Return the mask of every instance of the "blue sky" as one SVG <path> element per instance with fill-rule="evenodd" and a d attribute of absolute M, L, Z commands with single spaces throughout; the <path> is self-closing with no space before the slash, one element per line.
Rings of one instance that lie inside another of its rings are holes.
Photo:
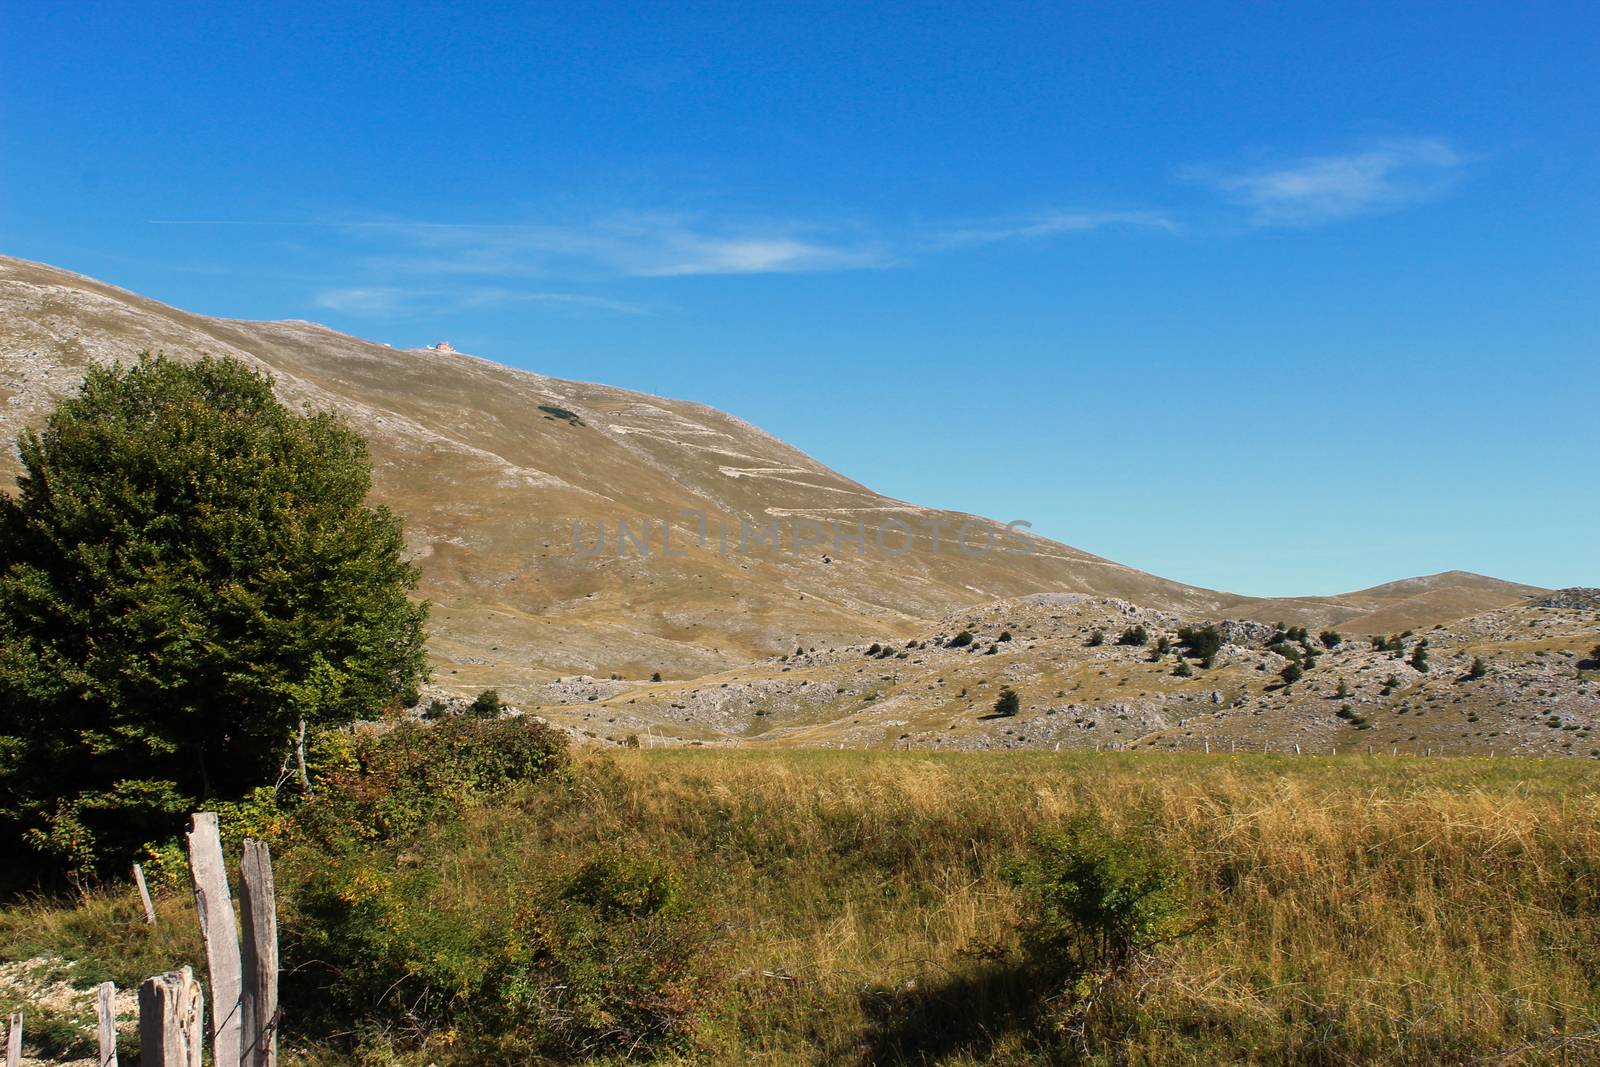
<path fill-rule="evenodd" d="M 401 346 L 448 339 L 460 348 L 531 370 L 702 400 L 757 423 L 873 488 L 908 500 L 1033 521 L 1036 531 L 1163 575 L 1251 594 L 1329 593 L 1456 567 L 1544 585 L 1600 584 L 1600 421 L 1595 414 L 1600 361 L 1600 16 L 1583 4 L 382 5 L 48 4 L 16 0 L 0 8 L 0 250 L 84 272 L 196 312 L 249 318 L 304 318 Z"/>

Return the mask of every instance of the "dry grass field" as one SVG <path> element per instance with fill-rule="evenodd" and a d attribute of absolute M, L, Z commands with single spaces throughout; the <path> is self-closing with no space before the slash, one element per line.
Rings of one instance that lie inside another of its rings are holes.
<path fill-rule="evenodd" d="M 693 1018 L 693 1036 L 659 1053 L 664 1062 L 721 1063 L 1565 1064 L 1600 1060 L 1600 774 L 1589 761 L 1058 753 L 676 752 L 577 752 L 569 769 L 422 835 L 397 856 L 337 857 L 288 850 L 282 860 L 294 928 L 297 890 L 341 864 L 343 893 L 360 905 L 387 900 L 374 922 L 426 933 L 405 956 L 417 973 L 475 975 L 467 946 L 515 929 L 524 902 L 600 853 L 655 863 L 669 873 L 698 946 L 693 964 L 672 989 Z M 1183 873 L 1184 929 L 1099 988 L 1089 1008 L 1043 981 L 1019 949 L 1029 903 L 1001 874 L 1036 833 L 1083 812 L 1164 851 Z M 147 933 L 127 887 L 106 887 L 75 907 L 37 900 L 0 911 L 0 955 L 11 961 L 54 957 L 78 984 L 112 975 L 124 985 L 180 959 L 200 959 L 183 890 L 162 897 L 163 923 Z M 436 1064 L 492 1060 L 470 1004 L 457 1004 L 456 1023 L 411 1029 L 388 1022 L 333 1041 L 290 1018 L 286 1062 Z M 459 971 L 439 968 L 461 952 Z"/>

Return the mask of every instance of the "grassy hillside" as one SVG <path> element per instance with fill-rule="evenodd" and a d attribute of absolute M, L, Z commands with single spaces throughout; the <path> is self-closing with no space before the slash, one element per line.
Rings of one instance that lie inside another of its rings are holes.
<path fill-rule="evenodd" d="M 572 674 L 687 678 L 719 672 L 804 645 L 824 647 L 894 636 L 903 641 L 963 607 L 1041 591 L 1094 593 L 1188 615 L 1221 615 L 1359 630 L 1415 628 L 1518 602 L 1539 590 L 1455 571 L 1340 596 L 1260 600 L 1165 580 L 1041 537 L 1027 540 L 1028 552 L 968 554 L 950 547 L 962 524 L 972 519 L 974 544 L 988 531 L 1006 548 L 1016 547 L 997 522 L 887 498 L 734 416 L 699 404 L 530 373 L 455 352 L 400 350 L 304 322 L 251 322 L 198 316 L 47 265 L 0 256 L 0 442 L 9 443 L 76 387 L 88 366 L 157 349 L 182 360 L 206 354 L 235 356 L 272 373 L 284 401 L 337 412 L 369 440 L 375 467 L 374 496 L 402 515 L 433 611 L 430 649 L 442 684 L 462 693 L 495 686 L 509 694 Z M 742 525 L 784 524 L 791 549 L 797 522 L 823 523 L 820 542 L 797 552 L 722 551 L 718 521 L 737 545 Z M 916 535 L 909 551 L 859 553 L 848 542 L 860 521 L 869 545 L 902 522 Z M 652 521 L 652 557 L 619 556 L 617 522 Z M 583 544 L 594 548 L 597 524 L 605 523 L 608 550 L 591 556 L 574 550 L 573 521 L 582 520 Z M 0 447 L 0 490 L 18 471 L 15 453 Z M 671 523 L 672 556 L 667 555 L 660 523 Z"/>
<path fill-rule="evenodd" d="M 657 960 L 663 973 L 641 976 L 613 958 L 605 981 L 655 982 L 650 1010 L 690 1020 L 681 1037 L 657 1043 L 664 1061 L 726 1063 L 1581 1063 L 1600 1057 L 1600 772 L 1584 761 L 1012 753 L 716 752 L 579 752 L 566 772 L 439 823 L 392 854 L 284 851 L 291 944 L 331 884 L 375 953 L 401 932 L 411 1016 L 379 1013 L 336 1034 L 298 1007 L 286 1062 L 456 1063 L 525 1062 L 494 1041 L 511 1026 L 490 1002 L 514 993 L 483 977 L 485 945 L 515 955 L 520 938 L 552 937 L 537 903 L 600 856 L 658 871 L 671 888 L 672 927 L 630 926 L 627 960 Z M 1030 900 L 1002 876 L 1035 834 L 1084 811 L 1166 853 L 1184 874 L 1185 931 L 1094 992 L 1092 1004 L 1050 983 L 1020 950 Z M 0 957 L 74 959 L 79 982 L 114 974 L 124 985 L 177 959 L 200 959 L 183 891 L 162 898 L 163 925 L 146 934 L 129 891 L 117 887 L 69 910 L 40 901 L 0 912 Z"/>

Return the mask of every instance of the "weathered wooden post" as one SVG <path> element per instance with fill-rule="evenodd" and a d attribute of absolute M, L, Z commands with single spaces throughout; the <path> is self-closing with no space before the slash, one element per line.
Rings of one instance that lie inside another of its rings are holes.
<path fill-rule="evenodd" d="M 269 848 L 265 842 L 245 840 L 240 865 L 241 917 L 243 929 L 242 1067 L 276 1067 L 278 1009 L 278 977 L 279 967 L 274 879 Z"/>
<path fill-rule="evenodd" d="M 99 1067 L 118 1067 L 118 1060 L 116 1048 L 116 1026 L 115 985 L 108 981 L 97 986 L 96 1002 L 97 1030 L 99 1057 Z"/>
<path fill-rule="evenodd" d="M 180 970 L 148 978 L 139 991 L 140 1067 L 202 1067 L 202 1047 L 203 995 L 188 966 Z"/>
<path fill-rule="evenodd" d="M 135 863 L 133 867 L 133 875 L 143 907 L 147 925 L 154 925 L 156 921 L 152 900 L 141 864 Z"/>
<path fill-rule="evenodd" d="M 18 1012 L 10 1015 L 8 1027 L 7 1042 L 6 1067 L 20 1067 L 22 1047 L 22 1013 Z"/>
<path fill-rule="evenodd" d="M 192 878 L 211 985 L 213 1061 L 216 1067 L 230 1067 L 241 1062 L 242 1035 L 241 1018 L 241 958 L 237 924 L 231 903 L 216 812 L 201 812 L 193 815 L 187 840 Z"/>

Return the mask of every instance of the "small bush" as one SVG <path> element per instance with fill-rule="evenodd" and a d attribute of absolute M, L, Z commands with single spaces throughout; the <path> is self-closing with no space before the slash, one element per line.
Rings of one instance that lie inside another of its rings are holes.
<path fill-rule="evenodd" d="M 1020 711 L 1020 697 L 1010 686 L 1004 686 L 1000 691 L 993 708 L 995 715 L 1007 717 L 1015 716 Z"/>
<path fill-rule="evenodd" d="M 462 717 L 444 720 L 430 727 L 405 722 L 386 734 L 347 735 L 335 734 L 320 737 L 316 762 L 321 766 L 311 795 L 294 815 L 295 830 L 323 842 L 385 842 L 402 839 L 454 813 L 462 804 L 490 797 L 515 784 L 544 777 L 566 764 L 566 737 L 547 725 L 522 718 L 484 719 Z"/>
<path fill-rule="evenodd" d="M 1119 637 L 1117 643 L 1124 646 L 1144 646 L 1149 639 L 1147 630 L 1141 623 L 1125 629 Z"/>
<path fill-rule="evenodd" d="M 1336 631 L 1329 630 L 1321 633 L 1319 639 L 1324 646 L 1330 650 L 1340 646 L 1343 642 L 1343 636 Z"/>
<path fill-rule="evenodd" d="M 964 647 L 970 645 L 973 640 L 973 636 L 970 630 L 964 629 L 950 639 L 947 643 L 947 647 L 956 648 Z"/>
<path fill-rule="evenodd" d="M 498 718 L 505 707 L 496 689 L 486 689 L 479 693 L 468 707 L 467 712 L 472 718 L 487 719 Z"/>
<path fill-rule="evenodd" d="M 1484 678 L 1488 672 L 1487 666 L 1484 660 L 1480 657 L 1475 657 L 1466 675 L 1467 680 L 1478 680 Z"/>
<path fill-rule="evenodd" d="M 1102 630 L 1096 629 L 1091 634 L 1087 642 L 1087 647 L 1098 647 L 1104 645 L 1105 641 L 1105 635 Z"/>
<path fill-rule="evenodd" d="M 612 1056 L 634 1062 L 685 1044 L 693 1032 L 699 995 L 707 985 L 695 971 L 705 940 L 669 874 L 654 861 L 603 856 L 521 898 L 489 908 L 452 899 L 447 878 L 423 865 L 397 870 L 377 852 L 315 871 L 302 890 L 286 934 L 287 958 L 306 961 L 286 984 L 286 994 L 299 1016 L 344 1033 L 353 1017 L 405 1034 L 448 1033 L 463 1055 L 451 1062 L 520 1063 Z"/>
<path fill-rule="evenodd" d="M 1023 934 L 1030 959 L 1047 968 L 1061 969 L 1069 979 L 1112 972 L 1127 966 L 1142 953 L 1180 933 L 1186 907 L 1184 881 L 1178 866 L 1143 833 L 1114 833 L 1096 819 L 1081 815 L 1057 830 L 1036 834 L 1027 857 L 1006 867 L 1004 877 L 1029 898 L 1030 913 Z"/>
<path fill-rule="evenodd" d="M 1179 642 L 1190 656 L 1201 659 L 1203 667 L 1209 668 L 1214 665 L 1216 656 L 1225 643 L 1221 633 L 1213 625 L 1201 628 L 1185 627 L 1179 630 L 1178 635 Z"/>

